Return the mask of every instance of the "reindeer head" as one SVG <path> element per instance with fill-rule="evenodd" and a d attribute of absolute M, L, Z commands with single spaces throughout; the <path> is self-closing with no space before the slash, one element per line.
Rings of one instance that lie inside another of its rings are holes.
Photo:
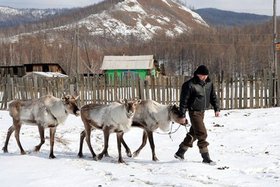
<path fill-rule="evenodd" d="M 77 116 L 81 115 L 80 114 L 80 108 L 79 110 L 77 103 L 77 99 L 80 97 L 78 96 L 75 97 L 71 95 L 63 95 L 63 97 L 61 99 L 66 108 L 67 112 L 68 112 Z"/>
<path fill-rule="evenodd" d="M 171 120 L 182 125 L 186 125 L 185 124 L 181 124 L 180 119 L 182 118 L 182 114 L 178 105 L 174 104 L 170 104 L 172 105 L 169 105 L 169 113 Z"/>
<path fill-rule="evenodd" d="M 121 103 L 125 106 L 126 112 L 126 114 L 128 118 L 132 118 L 134 116 L 136 109 L 137 105 L 141 103 L 141 100 L 140 99 L 136 99 L 131 101 L 126 100 L 128 99 L 122 99 L 124 100 L 120 100 L 120 104 Z"/>

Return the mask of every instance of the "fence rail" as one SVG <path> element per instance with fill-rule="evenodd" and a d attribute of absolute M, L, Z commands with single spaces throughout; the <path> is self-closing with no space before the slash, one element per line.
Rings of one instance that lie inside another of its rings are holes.
<path fill-rule="evenodd" d="M 144 80 L 138 77 L 129 75 L 120 79 L 117 77 L 112 78 L 96 76 L 80 77 L 82 76 L 63 78 L 29 77 L 0 77 L 0 109 L 6 109 L 8 101 L 15 99 L 34 99 L 49 94 L 60 97 L 65 93 L 67 94 L 80 95 L 79 106 L 93 102 L 98 103 L 109 103 L 122 98 L 135 99 L 133 98 L 152 99 L 164 104 L 173 103 L 179 103 L 181 85 L 190 77 L 178 76 L 170 76 L 148 77 Z M 220 99 L 220 104 L 222 109 L 257 108 L 276 106 L 279 101 L 279 85 L 278 83 L 279 77 L 275 78 L 270 72 L 264 74 L 258 74 L 254 76 L 245 76 L 227 77 L 215 76 L 211 77 L 216 88 L 217 94 Z"/>

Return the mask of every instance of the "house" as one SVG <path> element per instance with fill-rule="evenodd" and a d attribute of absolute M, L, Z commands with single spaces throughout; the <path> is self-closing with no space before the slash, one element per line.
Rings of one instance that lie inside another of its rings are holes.
<path fill-rule="evenodd" d="M 31 64 L 15 65 L 4 66 L 0 66 L 0 76 L 17 76 L 21 77 L 31 72 L 55 72 L 59 73 L 66 74 L 65 72 L 59 64 L 55 63 L 36 63 Z"/>
<path fill-rule="evenodd" d="M 145 79 L 147 75 L 155 75 L 156 73 L 156 61 L 153 56 L 154 55 L 143 55 L 139 56 L 104 56 L 103 62 L 101 68 L 102 71 L 103 69 L 104 74 L 109 76 L 113 78 L 116 73 L 118 77 L 121 77 L 129 73 L 130 74 L 139 76 L 141 79 Z"/>

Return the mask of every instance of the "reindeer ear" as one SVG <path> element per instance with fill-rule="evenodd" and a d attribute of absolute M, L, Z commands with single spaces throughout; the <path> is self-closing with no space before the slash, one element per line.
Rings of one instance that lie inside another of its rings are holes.
<path fill-rule="evenodd" d="M 81 96 L 79 95 L 75 97 L 74 96 L 75 100 L 79 100 L 77 99 Z"/>
<path fill-rule="evenodd" d="M 126 103 L 127 102 L 123 99 L 121 99 L 118 101 L 122 104 Z"/>
<path fill-rule="evenodd" d="M 62 96 L 61 99 L 64 103 L 66 100 L 65 96 Z"/>
<path fill-rule="evenodd" d="M 136 99 L 135 102 L 137 104 L 139 104 L 143 101 L 140 99 Z"/>
<path fill-rule="evenodd" d="M 69 95 L 63 95 L 62 99 L 61 97 L 62 101 L 67 101 L 71 98 L 70 97 Z"/>
<path fill-rule="evenodd" d="M 172 108 L 178 108 L 179 107 L 176 103 L 172 103 L 174 104 L 171 104 Z"/>

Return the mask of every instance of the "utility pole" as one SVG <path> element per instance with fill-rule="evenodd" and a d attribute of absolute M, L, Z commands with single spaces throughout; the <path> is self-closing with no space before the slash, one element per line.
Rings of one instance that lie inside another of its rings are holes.
<path fill-rule="evenodd" d="M 79 56 L 79 25 L 77 25 L 77 29 L 76 27 L 77 31 L 76 36 L 76 48 L 77 46 L 76 51 L 76 59 L 77 68 L 77 72 L 78 76 L 80 73 L 80 69 Z"/>
<path fill-rule="evenodd" d="M 274 55 L 273 62 L 274 60 L 273 65 L 275 67 L 273 67 L 275 75 L 277 76 L 278 74 L 277 56 L 277 52 L 276 45 L 278 41 L 277 40 L 277 23 L 276 8 L 276 0 L 274 0 L 273 3 L 273 40 L 274 40 L 273 42 L 274 46 L 273 44 Z"/>
<path fill-rule="evenodd" d="M 278 42 L 277 35 L 277 24 L 276 7 L 276 0 L 273 0 L 273 63 L 274 77 L 274 81 L 273 88 L 274 86 L 273 93 L 273 97 L 274 95 L 273 101 L 273 105 L 276 106 L 279 104 L 279 88 L 278 71 L 278 67 L 277 56 L 278 58 L 277 49 Z"/>

